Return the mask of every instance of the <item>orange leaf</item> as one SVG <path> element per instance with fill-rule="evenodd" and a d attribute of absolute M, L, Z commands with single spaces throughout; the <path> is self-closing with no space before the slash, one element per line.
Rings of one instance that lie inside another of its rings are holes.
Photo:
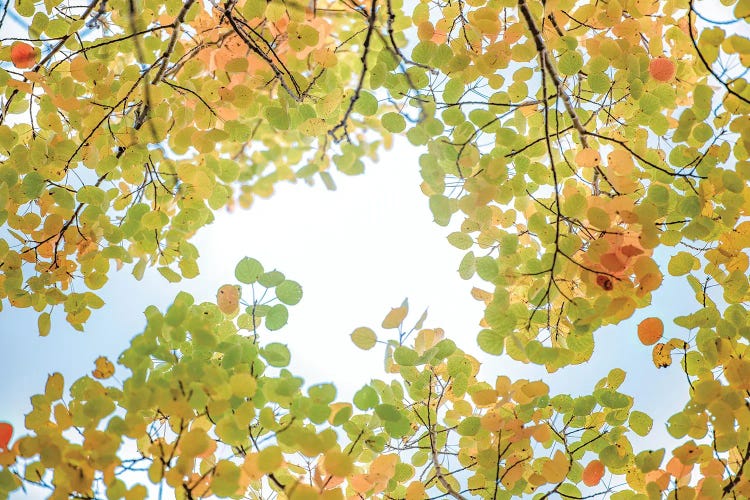
<path fill-rule="evenodd" d="M 601 163 L 601 157 L 600 153 L 596 150 L 592 148 L 584 148 L 577 153 L 575 159 L 575 163 L 581 167 L 598 167 Z"/>
<path fill-rule="evenodd" d="M 660 57 L 650 61 L 649 66 L 649 73 L 655 80 L 663 82 L 668 82 L 675 76 L 676 70 L 675 63 L 669 59 L 664 57 Z"/>
<path fill-rule="evenodd" d="M 683 464 L 681 460 L 677 457 L 673 457 L 668 463 L 666 467 L 666 471 L 677 479 L 687 475 L 692 471 L 693 465 L 691 464 L 689 465 Z"/>
<path fill-rule="evenodd" d="M 653 345 L 662 337 L 664 330 L 664 326 L 661 319 L 655 317 L 651 317 L 645 319 L 638 324 L 637 331 L 639 340 L 645 345 Z"/>
<path fill-rule="evenodd" d="M 231 315 L 235 313 L 239 309 L 240 291 L 237 286 L 229 285 L 222 285 L 217 292 L 217 303 L 219 308 L 224 314 Z"/>
<path fill-rule="evenodd" d="M 11 424 L 6 422 L 0 422 L 0 449 L 8 450 L 8 445 L 12 436 L 13 432 L 13 428 Z"/>
<path fill-rule="evenodd" d="M 11 47 L 10 55 L 12 63 L 19 69 L 32 68 L 36 63 L 37 53 L 34 47 L 23 42 L 15 42 Z"/>
<path fill-rule="evenodd" d="M 598 484 L 602 478 L 605 472 L 605 468 L 602 462 L 598 460 L 593 460 L 588 463 L 583 472 L 582 478 L 585 485 L 590 487 L 594 486 Z"/>

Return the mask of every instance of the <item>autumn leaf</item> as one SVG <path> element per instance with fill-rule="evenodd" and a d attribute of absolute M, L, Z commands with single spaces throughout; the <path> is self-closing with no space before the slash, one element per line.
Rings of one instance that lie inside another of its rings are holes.
<path fill-rule="evenodd" d="M 10 441 L 13 433 L 13 428 L 11 424 L 6 422 L 0 422 L 0 449 L 4 449 L 7 450 Z"/>
<path fill-rule="evenodd" d="M 387 314 L 382 323 L 382 327 L 386 329 L 391 329 L 398 328 L 401 324 L 405 318 L 408 312 L 408 304 L 406 299 L 403 304 L 396 308 L 392 308 L 391 311 Z"/>
<path fill-rule="evenodd" d="M 663 82 L 667 82 L 674 78 L 676 70 L 675 63 L 669 59 L 664 57 L 659 57 L 651 60 L 648 67 L 649 73 L 654 79 Z"/>
<path fill-rule="evenodd" d="M 224 314 L 231 315 L 235 313 L 239 310 L 240 291 L 239 287 L 232 285 L 224 285 L 217 291 L 217 304 L 219 308 Z"/>
<path fill-rule="evenodd" d="M 100 355 L 95 361 L 95 368 L 92 373 L 93 377 L 97 379 L 105 379 L 110 378 L 114 374 L 115 370 L 114 364 L 105 357 Z"/>
<path fill-rule="evenodd" d="M 658 318 L 652 317 L 642 320 L 638 325 L 637 332 L 639 340 L 645 345 L 654 345 L 662 337 L 664 330 L 664 326 L 662 320 Z"/>
<path fill-rule="evenodd" d="M 38 53 L 36 48 L 24 42 L 17 41 L 13 43 L 10 50 L 10 55 L 11 61 L 18 69 L 26 69 L 34 67 L 37 61 Z"/>
<path fill-rule="evenodd" d="M 601 480 L 605 472 L 605 468 L 602 462 L 598 460 L 591 460 L 586 466 L 583 471 L 583 482 L 586 486 L 591 487 L 596 486 Z"/>

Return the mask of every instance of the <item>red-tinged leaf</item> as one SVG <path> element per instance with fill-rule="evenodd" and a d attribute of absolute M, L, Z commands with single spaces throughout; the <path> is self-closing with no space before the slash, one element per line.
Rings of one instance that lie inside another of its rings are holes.
<path fill-rule="evenodd" d="M 37 53 L 34 47 L 24 42 L 16 42 L 11 47 L 10 55 L 11 57 L 11 61 L 18 69 L 26 69 L 34 67 L 37 61 Z"/>
<path fill-rule="evenodd" d="M 587 486 L 592 487 L 598 484 L 604 475 L 605 471 L 604 465 L 601 461 L 597 460 L 593 460 L 588 463 L 584 470 L 582 475 L 583 483 Z"/>
<path fill-rule="evenodd" d="M 660 57 L 650 61 L 649 66 L 649 74 L 656 80 L 663 82 L 668 82 L 675 76 L 676 70 L 675 63 L 669 59 L 664 57 Z"/>
<path fill-rule="evenodd" d="M 13 428 L 11 424 L 6 422 L 0 422 L 0 449 L 8 450 L 8 445 L 12 436 L 13 432 Z"/>

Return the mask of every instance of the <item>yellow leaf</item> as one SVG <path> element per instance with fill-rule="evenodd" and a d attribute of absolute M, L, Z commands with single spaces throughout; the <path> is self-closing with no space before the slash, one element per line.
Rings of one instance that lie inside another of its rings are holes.
<path fill-rule="evenodd" d="M 382 328 L 389 329 L 398 328 L 401 324 L 405 318 L 408 312 L 408 305 L 403 305 L 396 308 L 392 308 L 390 312 L 387 314 L 382 323 Z"/>
<path fill-rule="evenodd" d="M 542 474 L 548 483 L 558 483 L 563 481 L 568 473 L 569 463 L 567 456 L 561 451 L 557 450 L 553 458 L 549 461 L 545 462 L 542 468 Z"/>
<path fill-rule="evenodd" d="M 64 385 L 64 379 L 61 373 L 54 373 L 49 375 L 46 383 L 45 390 L 45 396 L 51 401 L 58 400 L 62 398 L 63 389 Z"/>
<path fill-rule="evenodd" d="M 99 356 L 95 361 L 95 368 L 92 373 L 93 377 L 99 379 L 106 379 L 111 377 L 115 373 L 115 368 L 113 364 L 104 356 Z"/>
<path fill-rule="evenodd" d="M 422 500 L 427 497 L 424 484 L 418 481 L 412 481 L 407 488 L 405 496 L 406 500 Z"/>
<path fill-rule="evenodd" d="M 578 166 L 583 167 L 598 167 L 601 163 L 601 157 L 600 153 L 596 150 L 591 148 L 584 148 L 577 153 L 575 157 L 575 162 Z"/>

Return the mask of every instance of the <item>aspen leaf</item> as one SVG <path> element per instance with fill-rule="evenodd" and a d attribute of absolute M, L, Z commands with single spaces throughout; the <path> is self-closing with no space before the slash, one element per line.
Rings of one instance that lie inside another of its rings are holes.
<path fill-rule="evenodd" d="M 279 367 L 284 367 L 288 365 L 291 359 L 290 351 L 286 345 L 278 343 L 270 343 L 261 350 L 261 354 L 266 360 L 270 366 Z"/>
<path fill-rule="evenodd" d="M 266 314 L 266 326 L 270 331 L 275 331 L 280 329 L 287 324 L 289 312 L 286 306 L 282 304 L 276 304 L 270 308 Z"/>
<path fill-rule="evenodd" d="M 351 457 L 347 454 L 335 449 L 325 452 L 325 468 L 327 472 L 335 476 L 346 477 L 353 469 L 353 462 Z"/>
<path fill-rule="evenodd" d="M 50 333 L 51 327 L 51 321 L 50 314 L 45 312 L 39 315 L 37 322 L 38 322 L 38 329 L 40 337 L 46 337 Z"/>
<path fill-rule="evenodd" d="M 652 357 L 654 365 L 658 368 L 664 368 L 670 366 L 672 362 L 671 351 L 665 343 L 657 343 L 654 347 L 652 353 Z"/>
<path fill-rule="evenodd" d="M 10 51 L 11 62 L 19 69 L 26 69 L 34 67 L 37 61 L 38 52 L 36 48 L 24 42 L 17 41 L 12 44 Z"/>
<path fill-rule="evenodd" d="M 392 308 L 390 312 L 386 316 L 383 321 L 381 326 L 386 329 L 391 329 L 398 328 L 401 324 L 405 318 L 408 312 L 408 306 L 406 302 L 400 306 L 396 308 Z"/>
<path fill-rule="evenodd" d="M 422 482 L 418 481 L 412 481 L 406 489 L 406 494 L 405 496 L 406 500 L 423 500 L 428 496 L 426 493 L 425 486 Z"/>
<path fill-rule="evenodd" d="M 605 471 L 604 465 L 601 461 L 597 460 L 591 460 L 586 466 L 583 471 L 582 478 L 583 482 L 586 486 L 591 487 L 596 486 L 601 480 L 604 475 Z"/>
<path fill-rule="evenodd" d="M 62 374 L 58 373 L 54 373 L 48 376 L 45 388 L 45 395 L 50 401 L 54 401 L 58 400 L 62 398 L 64 385 L 64 380 Z"/>
<path fill-rule="evenodd" d="M 653 420 L 650 416 L 645 413 L 638 411 L 632 411 L 629 418 L 629 425 L 632 430 L 640 436 L 646 436 L 650 432 L 653 425 Z"/>
<path fill-rule="evenodd" d="M 258 466 L 261 471 L 267 473 L 275 470 L 280 467 L 283 461 L 283 456 L 279 447 L 275 446 L 270 446 L 262 450 L 261 450 L 258 456 Z"/>
<path fill-rule="evenodd" d="M 546 482 L 553 483 L 558 483 L 563 481 L 567 474 L 569 467 L 569 461 L 566 455 L 562 451 L 557 450 L 552 459 L 544 463 L 542 469 L 542 474 Z"/>
<path fill-rule="evenodd" d="M 693 465 L 691 464 L 687 465 L 681 462 L 679 458 L 675 456 L 668 462 L 666 468 L 665 468 L 667 472 L 677 479 L 681 478 L 687 475 L 692 471 Z"/>
<path fill-rule="evenodd" d="M 654 317 L 643 319 L 638 325 L 637 332 L 640 342 L 647 346 L 655 344 L 662 337 L 664 330 L 664 326 L 661 319 Z"/>
<path fill-rule="evenodd" d="M 285 280 L 276 286 L 276 294 L 278 299 L 285 304 L 292 305 L 298 304 L 302 297 L 302 288 L 300 284 L 291 280 Z"/>
<path fill-rule="evenodd" d="M 590 148 L 583 148 L 576 154 L 575 161 L 578 166 L 583 167 L 598 167 L 601 163 L 601 156 L 597 150 Z"/>
<path fill-rule="evenodd" d="M 264 272 L 261 263 L 255 259 L 248 257 L 244 257 L 237 265 L 235 269 L 235 276 L 240 283 L 250 284 L 255 283 Z"/>
<path fill-rule="evenodd" d="M 560 72 L 565 75 L 573 75 L 579 72 L 583 65 L 583 58 L 580 53 L 574 50 L 570 51 L 570 50 L 563 53 L 558 60 L 558 67 Z"/>
<path fill-rule="evenodd" d="M 365 327 L 359 327 L 354 330 L 351 334 L 351 338 L 353 343 L 359 348 L 364 350 L 368 350 L 374 347 L 377 341 L 377 337 L 375 333 L 372 329 Z"/>
<path fill-rule="evenodd" d="M 109 378 L 114 374 L 115 370 L 114 364 L 105 357 L 100 355 L 95 361 L 95 368 L 92 373 L 93 377 L 97 379 L 105 379 Z"/>
<path fill-rule="evenodd" d="M 660 82 L 668 82 L 674 78 L 676 71 L 676 64 L 671 60 L 664 57 L 658 57 L 650 61 L 648 69 L 651 77 Z"/>
<path fill-rule="evenodd" d="M 211 483 L 211 489 L 216 496 L 223 497 L 233 496 L 236 492 L 238 488 L 238 482 L 240 478 L 240 468 L 235 464 L 227 460 L 220 460 L 216 465 Z"/>
<path fill-rule="evenodd" d="M 11 439 L 13 432 L 13 427 L 10 423 L 4 422 L 0 422 L 0 449 L 8 450 L 8 445 Z"/>
<path fill-rule="evenodd" d="M 239 311 L 240 289 L 236 286 L 227 284 L 220 287 L 217 293 L 217 304 L 220 310 L 225 314 L 232 315 Z"/>

